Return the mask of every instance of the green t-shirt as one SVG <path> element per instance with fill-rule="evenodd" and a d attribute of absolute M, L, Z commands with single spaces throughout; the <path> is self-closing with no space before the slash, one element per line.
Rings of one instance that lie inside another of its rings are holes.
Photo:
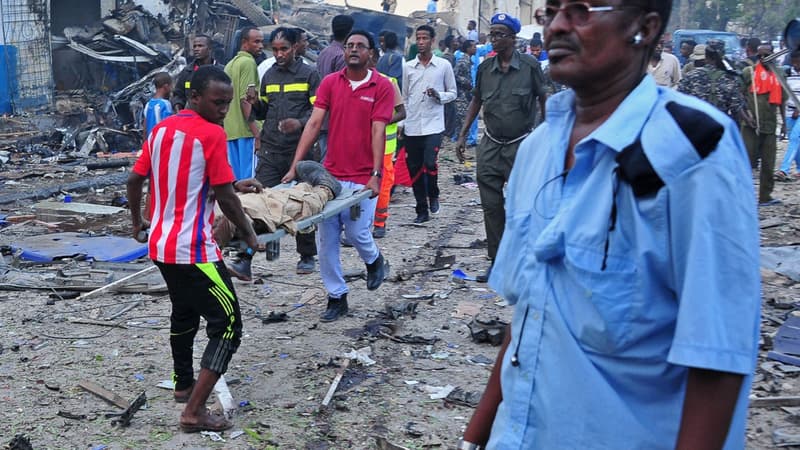
<path fill-rule="evenodd" d="M 248 121 L 243 115 L 240 104 L 240 99 L 245 97 L 248 85 L 253 84 L 258 89 L 259 84 L 257 68 L 254 57 L 249 53 L 240 50 L 235 57 L 226 65 L 224 71 L 231 78 L 233 85 L 233 98 L 228 112 L 224 120 L 224 128 L 227 135 L 227 140 L 229 141 L 241 138 L 250 138 L 254 137 L 248 125 Z"/>

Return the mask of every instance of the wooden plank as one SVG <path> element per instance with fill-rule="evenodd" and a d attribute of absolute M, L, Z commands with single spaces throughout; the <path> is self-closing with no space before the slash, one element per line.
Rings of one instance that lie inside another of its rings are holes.
<path fill-rule="evenodd" d="M 751 407 L 777 407 L 800 406 L 800 396 L 780 396 L 776 397 L 767 397 L 751 399 L 749 403 Z"/>
<path fill-rule="evenodd" d="M 345 359 L 342 365 L 332 383 L 325 397 L 322 402 L 322 406 L 328 406 L 342 378 L 350 363 L 351 359 Z"/>
<path fill-rule="evenodd" d="M 105 401 L 120 408 L 125 409 L 130 408 L 130 403 L 124 398 L 92 382 L 85 380 L 81 380 L 78 384 L 78 386 Z"/>

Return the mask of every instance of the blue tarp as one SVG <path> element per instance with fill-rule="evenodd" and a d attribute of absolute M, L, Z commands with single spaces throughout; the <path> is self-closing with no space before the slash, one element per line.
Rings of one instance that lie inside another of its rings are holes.
<path fill-rule="evenodd" d="M 46 262 L 81 255 L 85 255 L 87 259 L 110 262 L 129 262 L 147 256 L 147 244 L 142 244 L 129 237 L 105 236 L 93 236 L 84 233 L 67 232 L 44 235 L 31 236 L 20 240 L 12 244 L 13 251 L 22 250 L 21 259 L 36 262 Z"/>

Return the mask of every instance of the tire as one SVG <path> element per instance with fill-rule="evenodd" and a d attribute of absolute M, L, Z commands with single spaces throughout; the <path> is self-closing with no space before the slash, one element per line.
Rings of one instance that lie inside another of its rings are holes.
<path fill-rule="evenodd" d="M 245 17 L 257 27 L 272 25 L 272 20 L 264 13 L 263 9 L 252 2 L 252 0 L 227 0 L 231 3 L 236 6 Z"/>

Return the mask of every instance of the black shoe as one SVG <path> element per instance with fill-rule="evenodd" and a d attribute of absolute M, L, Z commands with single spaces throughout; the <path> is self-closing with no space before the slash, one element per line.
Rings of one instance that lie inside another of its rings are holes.
<path fill-rule="evenodd" d="M 334 197 L 338 196 L 341 192 L 342 187 L 340 182 L 327 171 L 322 164 L 312 161 L 305 160 L 297 163 L 295 170 L 297 174 L 298 179 L 313 186 L 322 186 L 330 189 Z"/>
<path fill-rule="evenodd" d="M 440 203 L 438 198 L 432 198 L 429 200 L 430 204 L 430 214 L 433 215 L 437 215 L 440 211 Z"/>
<path fill-rule="evenodd" d="M 301 258 L 298 262 L 296 268 L 296 274 L 312 274 L 315 270 L 315 260 L 313 256 L 301 256 Z"/>
<path fill-rule="evenodd" d="M 252 260 L 252 256 L 248 255 L 245 253 L 240 253 L 235 261 L 227 264 L 227 268 L 232 275 L 237 278 L 244 281 L 250 281 L 252 278 L 252 272 L 251 268 Z"/>
<path fill-rule="evenodd" d="M 419 213 L 413 222 L 416 224 L 419 224 L 430 221 L 430 217 L 428 213 Z"/>
<path fill-rule="evenodd" d="M 484 274 L 476 276 L 476 281 L 480 283 L 487 283 L 490 277 L 491 272 L 493 266 L 490 266 L 486 271 Z"/>
<path fill-rule="evenodd" d="M 376 226 L 373 230 L 372 234 L 374 239 L 380 239 L 385 237 L 386 233 L 385 225 L 384 227 L 378 227 Z"/>
<path fill-rule="evenodd" d="M 340 317 L 345 316 L 348 312 L 347 294 L 343 294 L 340 299 L 335 299 L 328 297 L 327 309 L 320 319 L 323 322 L 330 322 L 338 320 Z"/>
<path fill-rule="evenodd" d="M 378 289 L 384 280 L 386 275 L 385 262 L 383 255 L 379 253 L 378 258 L 372 263 L 366 264 L 367 270 L 367 289 L 371 291 Z"/>

